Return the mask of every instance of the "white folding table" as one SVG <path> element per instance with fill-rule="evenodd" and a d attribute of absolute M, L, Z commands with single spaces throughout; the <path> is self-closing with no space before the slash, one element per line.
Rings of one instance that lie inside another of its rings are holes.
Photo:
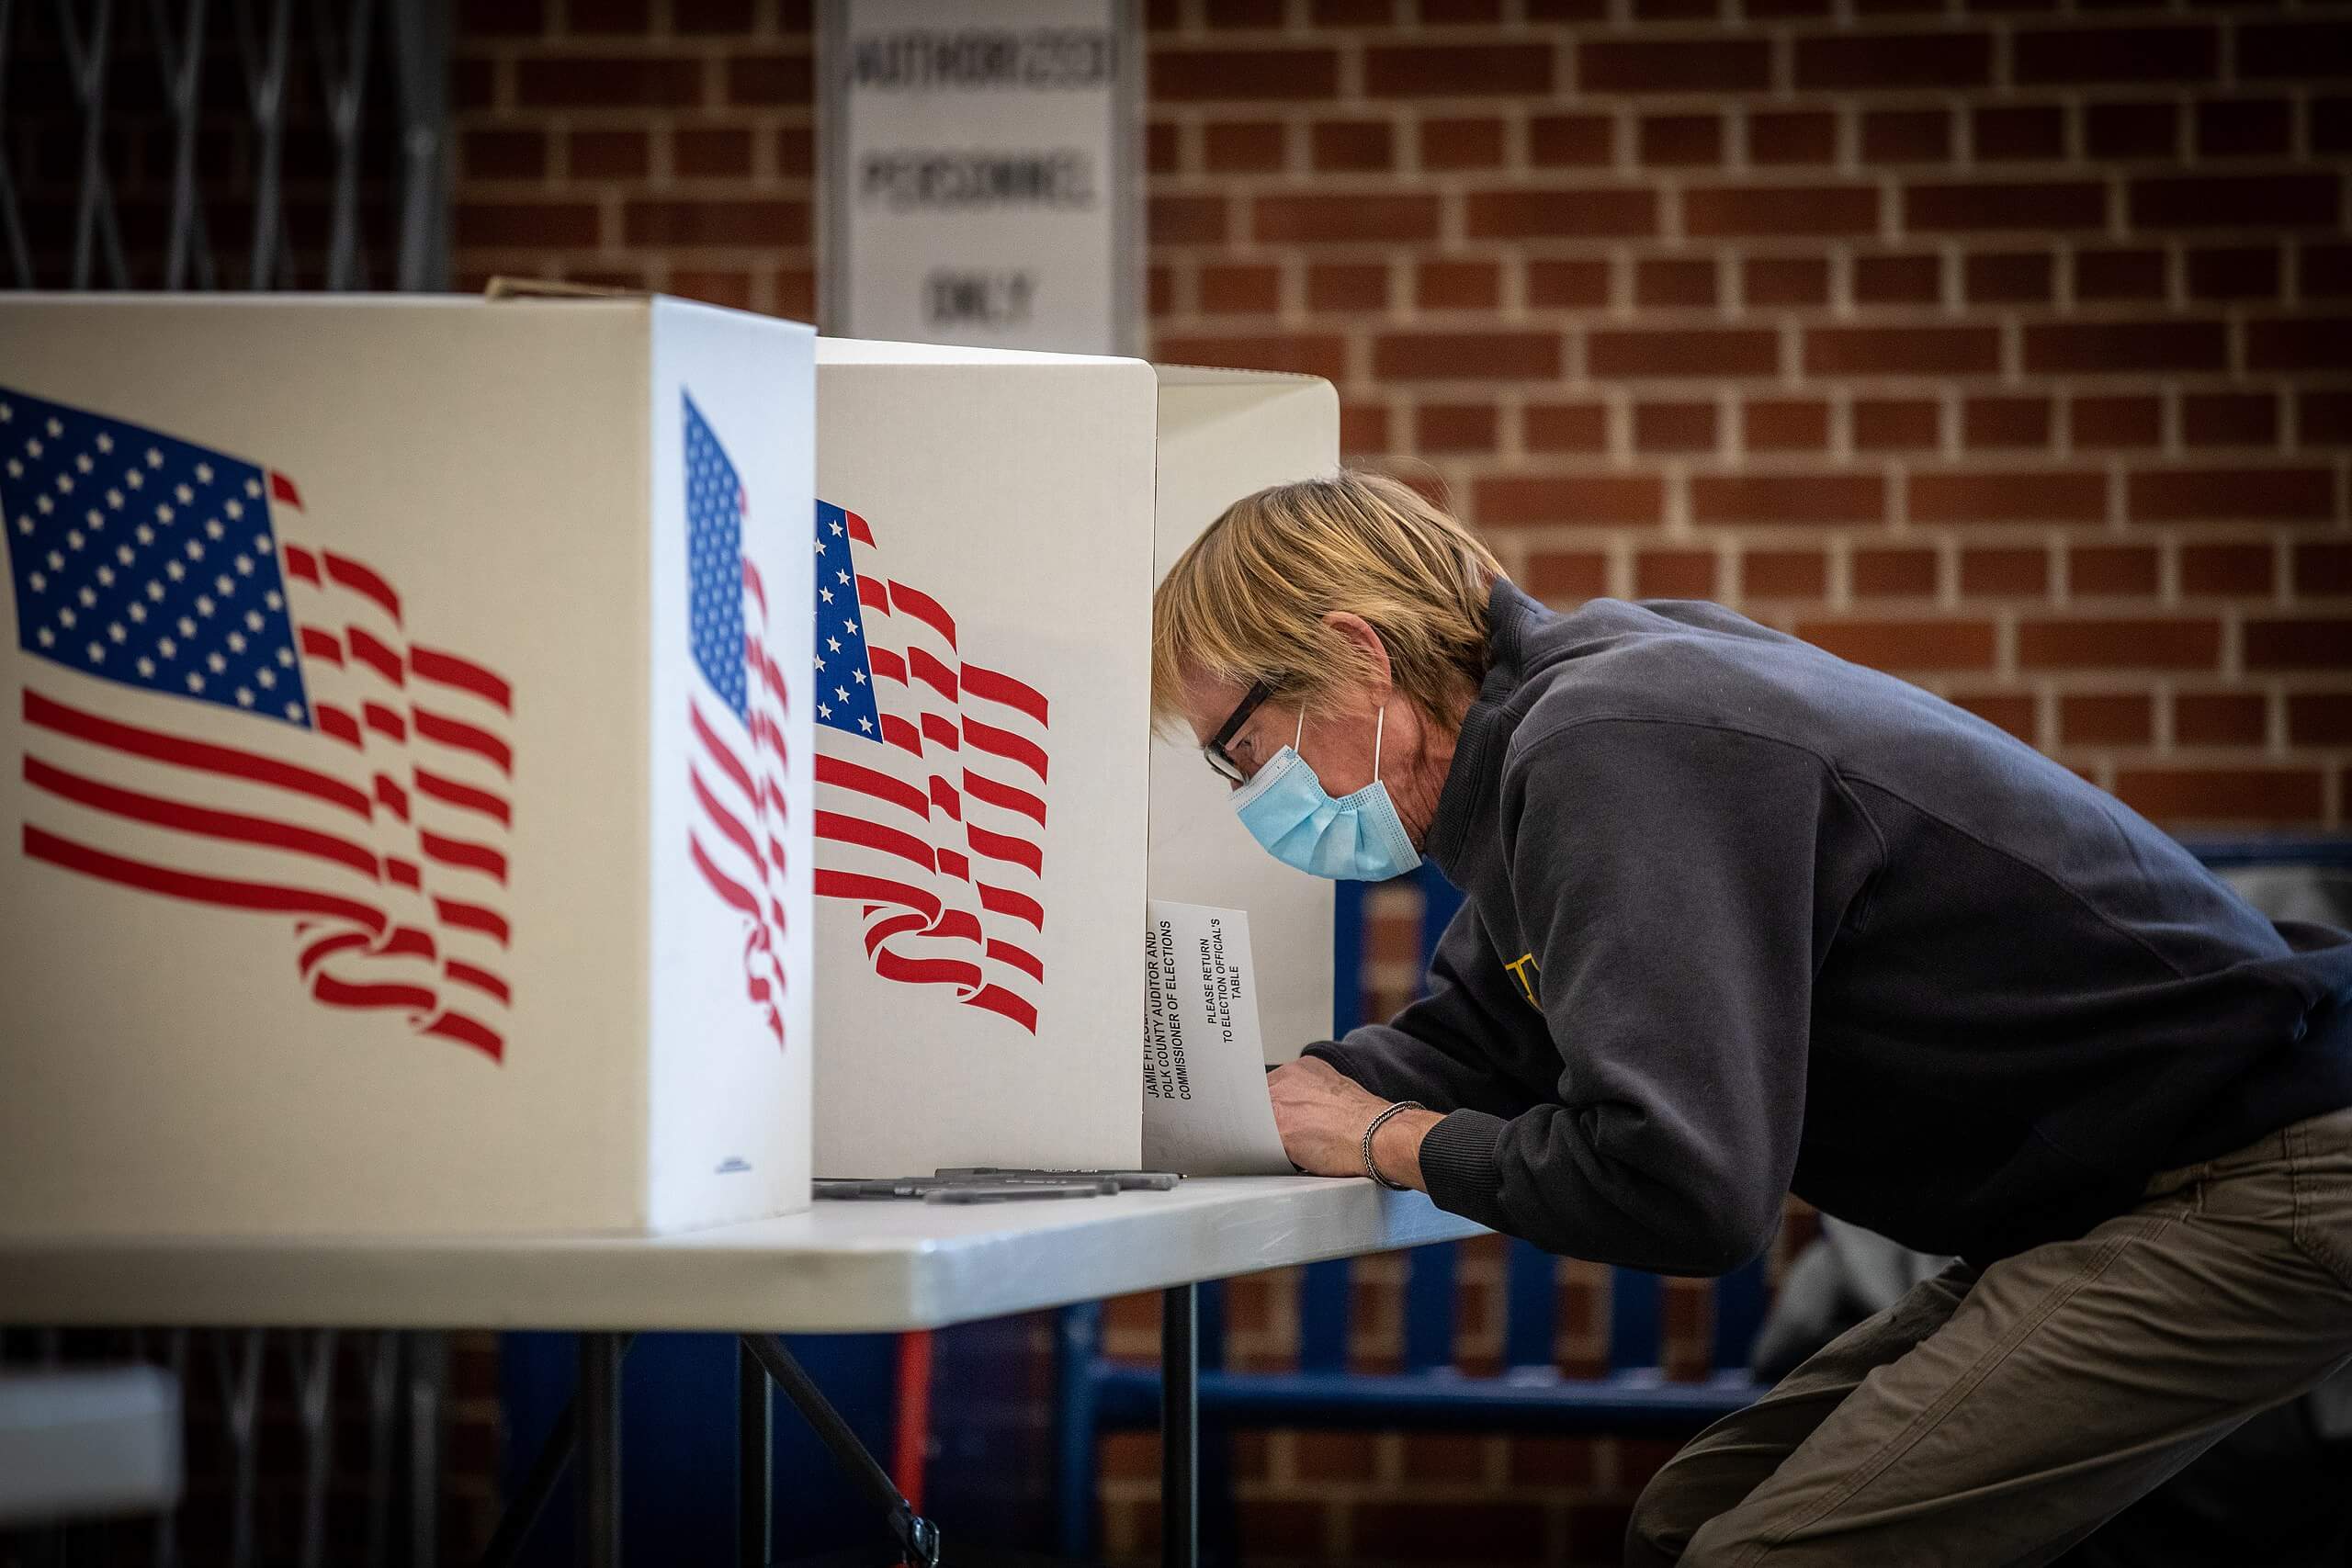
<path fill-rule="evenodd" d="M 1174 1191 L 970 1205 L 828 1201 L 795 1216 L 658 1237 L 177 1239 L 0 1241 L 0 1324 L 77 1326 L 141 1325 L 582 1330 L 576 1429 L 584 1562 L 609 1568 L 619 1560 L 619 1363 L 629 1334 L 643 1330 L 722 1331 L 741 1336 L 745 1372 L 740 1533 L 741 1562 L 764 1563 L 769 1514 L 765 1377 L 774 1377 L 831 1442 L 848 1433 L 775 1337 L 784 1333 L 919 1330 L 1150 1289 L 1163 1290 L 1163 1541 L 1168 1563 L 1197 1561 L 1197 1283 L 1252 1271 L 1460 1238 L 1481 1227 L 1434 1208 L 1421 1193 L 1384 1191 L 1363 1179 L 1272 1177 L 1189 1179 Z M 551 1490 L 563 1456 L 553 1444 L 500 1529 L 506 1550 Z M 919 1548 L 932 1529 L 898 1501 L 892 1528 Z M 898 1494 L 869 1458 L 859 1478 L 887 1505 Z"/>

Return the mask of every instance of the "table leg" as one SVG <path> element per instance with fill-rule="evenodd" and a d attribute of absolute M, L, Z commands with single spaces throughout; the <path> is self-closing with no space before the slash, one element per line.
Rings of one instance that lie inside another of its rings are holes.
<path fill-rule="evenodd" d="M 740 1568 L 765 1568 L 773 1557 L 773 1404 L 769 1379 L 758 1358 L 739 1340 L 737 1374 L 738 1431 L 737 1562 Z"/>
<path fill-rule="evenodd" d="M 578 1559 L 584 1568 L 620 1568 L 621 1480 L 620 1375 L 624 1339 L 611 1333 L 582 1333 L 579 1341 L 578 1428 L 580 1448 Z"/>
<path fill-rule="evenodd" d="M 1198 1469 L 1198 1392 L 1199 1349 L 1196 1285 L 1186 1283 L 1165 1290 L 1162 1305 L 1162 1568 L 1197 1568 L 1199 1501 Z"/>

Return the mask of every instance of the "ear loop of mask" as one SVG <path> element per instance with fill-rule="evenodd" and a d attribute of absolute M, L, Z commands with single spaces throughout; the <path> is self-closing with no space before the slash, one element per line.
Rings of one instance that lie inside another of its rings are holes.
<path fill-rule="evenodd" d="M 1377 712 L 1375 730 L 1375 742 L 1374 764 L 1375 784 L 1380 778 L 1380 761 L 1385 726 L 1385 704 Z M 1302 706 L 1299 716 L 1292 750 L 1295 753 L 1303 738 L 1304 710 Z"/>

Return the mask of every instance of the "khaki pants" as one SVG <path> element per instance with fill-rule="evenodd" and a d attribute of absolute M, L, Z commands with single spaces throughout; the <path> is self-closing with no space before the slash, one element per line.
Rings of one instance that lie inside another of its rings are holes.
<path fill-rule="evenodd" d="M 1628 1565 L 1962 1565 L 1975 1568 L 2049 1562 L 2254 1415 L 2307 1391 L 2352 1356 L 2352 1109 L 2291 1125 L 2223 1158 L 2159 1174 L 2138 1207 L 2075 1240 L 2048 1244 L 1976 1270 L 1959 1263 L 1815 1354 L 1752 1407 L 1717 1422 L 1672 1459 L 1640 1496 L 1627 1538 Z"/>

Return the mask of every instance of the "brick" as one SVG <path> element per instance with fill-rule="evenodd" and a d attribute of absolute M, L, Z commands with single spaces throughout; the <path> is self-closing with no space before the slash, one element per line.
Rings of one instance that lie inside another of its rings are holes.
<path fill-rule="evenodd" d="M 2237 247 L 2233 248 L 2191 250 L 2187 256 L 2187 281 L 2190 297 L 2201 299 L 2267 299 L 2279 297 L 2282 273 L 2282 254 L 2275 247 Z"/>
<path fill-rule="evenodd" d="M 1962 550 L 1959 565 L 1959 582 L 1962 594 L 1973 597 L 2044 596 L 2049 592 L 2051 562 L 2047 550 L 2036 548 L 1985 548 Z"/>
<path fill-rule="evenodd" d="M 1421 406 L 1415 414 L 1415 447 L 1422 452 L 1491 452 L 1497 445 L 1498 412 L 1491 404 L 1440 404 Z"/>
<path fill-rule="evenodd" d="M 1343 403 L 1340 410 L 1340 443 L 1342 453 L 1349 455 L 1374 455 L 1386 452 L 1391 447 L 1388 410 L 1379 405 Z"/>
<path fill-rule="evenodd" d="M 1742 329 L 1648 330 L 1641 329 L 1594 330 L 1587 343 L 1588 373 L 1599 378 L 1638 377 L 1767 377 L 1778 371 L 1778 335 L 1770 331 Z"/>
<path fill-rule="evenodd" d="M 808 105 L 813 98 L 812 58 L 806 52 L 763 54 L 737 54 L 727 59 L 725 75 L 728 102 L 750 106 L 775 106 Z"/>
<path fill-rule="evenodd" d="M 2151 250 L 2089 250 L 2077 252 L 2074 259 L 2075 294 L 2082 301 L 2160 300 L 2165 296 L 2165 257 L 2163 252 Z"/>
<path fill-rule="evenodd" d="M 1098 1459 L 1099 1473 L 1104 1476 L 1135 1479 L 1157 1479 L 1160 1470 L 1160 1438 L 1157 1431 L 1108 1432 L 1099 1439 Z"/>
<path fill-rule="evenodd" d="M 2312 97 L 2310 112 L 2312 146 L 2314 152 L 2352 152 L 2352 96 L 2321 96 Z"/>
<path fill-rule="evenodd" d="M 2060 739 L 2065 745 L 2146 745 L 2152 740 L 2154 730 L 2154 705 L 2151 696 L 2140 694 L 2069 694 L 2060 696 L 2058 707 Z"/>
<path fill-rule="evenodd" d="M 1587 475 L 1566 477 L 1510 475 L 1487 477 L 1475 481 L 1474 495 L 1478 522 L 1487 525 L 1550 524 L 1616 525 L 1657 524 L 1663 513 L 1663 481 L 1652 475 Z"/>
<path fill-rule="evenodd" d="M 1875 473 L 1751 473 L 1724 475 L 1696 474 L 1690 479 L 1691 516 L 1700 525 L 1772 524 L 1819 525 L 1876 525 L 1885 521 L 1886 482 Z"/>
<path fill-rule="evenodd" d="M 2153 397 L 2092 397 L 2074 399 L 2070 406 L 2070 423 L 2073 443 L 2081 449 L 2112 450 L 2153 447 L 2161 441 L 2161 403 Z"/>
<path fill-rule="evenodd" d="M 2133 228 L 2188 229 L 2264 227 L 2332 227 L 2337 222 L 2340 209 L 2338 181 L 2325 174 L 2286 174 L 2270 175 L 2239 175 L 2225 176 L 2162 176 L 2133 179 L 2127 188 L 2129 220 Z"/>
<path fill-rule="evenodd" d="M 1940 444 L 1940 405 L 1929 400 L 1858 400 L 1851 408 L 1852 436 L 1857 448 L 1869 451 L 1932 449 Z"/>
<path fill-rule="evenodd" d="M 2273 446 L 2278 440 L 2278 398 L 2271 394 L 2214 393 L 2184 395 L 2181 404 L 2181 433 L 2186 445 L 2192 447 L 2245 446 Z"/>
<path fill-rule="evenodd" d="M 536 130 L 471 130 L 465 133 L 460 141 L 460 159 L 464 181 L 500 179 L 541 179 L 548 173 L 548 160 L 547 136 Z"/>
<path fill-rule="evenodd" d="M 1385 25 L 1395 20 L 1396 0 L 1314 0 L 1309 17 L 1317 26 L 1364 26 Z M 1173 12 L 1176 0 L 1166 0 Z"/>
<path fill-rule="evenodd" d="M 1310 156 L 1312 166 L 1318 171 L 1387 171 L 1396 164 L 1395 129 L 1387 122 L 1374 120 L 1317 121 L 1310 129 Z"/>
<path fill-rule="evenodd" d="M 1162 335 L 1155 342 L 1156 356 L 1177 363 L 1289 372 L 1320 377 L 1336 383 L 1347 379 L 1346 339 L 1338 333 L 1256 333 L 1239 335 Z"/>
<path fill-rule="evenodd" d="M 1594 1438 L 1514 1434 L 1510 1439 L 1509 1476 L 1512 1484 L 1558 1489 L 1589 1482 L 1596 1472 Z M 1622 1539 L 1593 1556 L 1593 1561 L 1613 1561 L 1622 1551 Z"/>
<path fill-rule="evenodd" d="M 1956 694 L 1951 699 L 1955 705 L 2030 744 L 2036 744 L 2037 716 L 2035 700 L 2030 695 L 2000 694 Z"/>
<path fill-rule="evenodd" d="M 1815 256 L 1797 257 L 1748 256 L 1741 263 L 1742 296 L 1747 307 L 1819 305 L 1827 303 L 1829 288 L 1829 267 L 1826 259 Z"/>
<path fill-rule="evenodd" d="M 1254 121 L 1214 123 L 1203 127 L 1204 165 L 1213 173 L 1275 172 L 1287 166 L 1287 128 L 1280 121 Z"/>
<path fill-rule="evenodd" d="M 699 60 L 649 57 L 567 55 L 560 58 L 523 58 L 513 62 L 515 101 L 524 107 L 562 108 L 683 107 L 701 101 L 703 68 Z"/>
<path fill-rule="evenodd" d="M 684 36 L 710 36 L 725 34 L 745 34 L 753 30 L 755 17 L 752 0 L 672 0 L 672 26 L 675 31 Z"/>
<path fill-rule="evenodd" d="M 667 291 L 681 297 L 735 309 L 750 309 L 752 300 L 752 281 L 749 273 L 734 269 L 695 269 L 674 268 L 671 271 Z"/>
<path fill-rule="evenodd" d="M 1148 175 L 1172 174 L 1182 167 L 1182 126 L 1164 119 L 1148 122 L 1145 138 L 1145 168 Z"/>
<path fill-rule="evenodd" d="M 2075 546 L 2067 555 L 2069 592 L 2075 597 L 2147 597 L 2156 594 L 2160 582 L 2160 558 L 2155 549 L 2144 547 Z"/>
<path fill-rule="evenodd" d="M 1713 308 L 1717 302 L 1717 268 L 1713 259 L 1645 258 L 1634 265 L 1634 299 L 1636 305 L 1650 307 Z"/>
<path fill-rule="evenodd" d="M 1423 310 L 1494 310 L 1498 306 L 1500 294 L 1500 267 L 1495 263 L 1483 261 L 1433 261 L 1422 263 L 1417 269 L 1416 299 Z"/>
<path fill-rule="evenodd" d="M 1741 9 L 1743 16 L 1749 20 L 1764 20 L 1829 16 L 1832 10 L 1830 0 L 1744 0 Z"/>
<path fill-rule="evenodd" d="M 1156 46 L 1149 51 L 1148 96 L 1152 103 L 1329 99 L 1337 95 L 1339 52 L 1328 48 L 1267 49 L 1198 49 Z"/>
<path fill-rule="evenodd" d="M 454 241 L 460 247 L 535 248 L 581 248 L 597 243 L 598 214 L 594 205 L 576 202 L 459 202 L 454 213 Z"/>
<path fill-rule="evenodd" d="M 2248 671 L 2316 670 L 2340 671 L 2352 669 L 2352 620 L 2298 618 L 2275 620 L 2248 620 L 2243 627 L 2245 663 Z"/>
<path fill-rule="evenodd" d="M 2020 668 L 2034 670 L 2129 668 L 2190 670 L 2217 668 L 2221 650 L 2221 624 L 2213 620 L 2096 619 L 2025 620 L 2018 626 L 2018 656 Z"/>
<path fill-rule="evenodd" d="M 1748 452 L 1782 451 L 1817 451 L 1826 449 L 1828 441 L 1829 410 L 1826 402 L 1805 400 L 1750 400 L 1743 409 L 1742 444 Z"/>
<path fill-rule="evenodd" d="M 2242 28 L 2237 43 L 2237 66 L 2240 75 L 2252 79 L 2309 78 L 2337 81 L 2352 73 L 2352 42 L 2338 17 L 2324 21 L 2252 25 Z"/>
<path fill-rule="evenodd" d="M 2179 557 L 2179 581 L 2184 595 L 2267 595 L 2274 590 L 2274 552 L 2265 544 L 2215 544 L 2184 546 Z"/>
<path fill-rule="evenodd" d="M 1424 169 L 1443 170 L 1498 166 L 1504 161 L 1505 123 L 1496 118 L 1440 118 L 1422 121 L 1418 130 L 1419 158 Z"/>
<path fill-rule="evenodd" d="M 1875 186 L 1845 186 L 1741 187 L 1706 186 L 1686 189 L 1681 201 L 1685 231 L 1694 237 L 1871 235 L 1878 231 L 1880 197 Z"/>
<path fill-rule="evenodd" d="M 2092 103 L 2085 111 L 2085 146 L 2092 157 L 2106 159 L 2172 157 L 2179 148 L 2181 118 L 2172 103 Z"/>
<path fill-rule="evenodd" d="M 1608 588 L 1608 557 L 1598 552 L 1549 552 L 1534 555 L 1530 560 L 1525 587 L 1538 598 L 1554 603 L 1573 603 L 1606 594 Z"/>
<path fill-rule="evenodd" d="M 1761 39 L 1728 38 L 1679 40 L 1586 39 L 1577 45 L 1577 85 L 1586 92 L 1712 94 L 1765 90 L 1770 84 L 1770 47 Z"/>
<path fill-rule="evenodd" d="M 1375 1438 L 1372 1433 L 1301 1431 L 1292 1434 L 1294 1472 L 1302 1480 L 1340 1480 L 1370 1481 L 1374 1476 L 1376 1461 Z"/>
<path fill-rule="evenodd" d="M 1602 308 L 1610 302 L 1610 264 L 1596 258 L 1553 260 L 1532 260 L 1527 264 L 1526 288 L 1529 304 L 1541 308 Z"/>
<path fill-rule="evenodd" d="M 1962 410 L 1962 441 L 1969 450 L 2048 446 L 2052 432 L 2052 403 L 2045 397 L 1985 397 L 1965 399 Z"/>
<path fill-rule="evenodd" d="M 1980 670 L 1991 669 L 1995 660 L 1996 634 L 1992 623 L 1976 620 L 1888 620 L 1799 623 L 1795 634 L 1840 658 L 1883 671 L 1905 672 Z"/>
<path fill-rule="evenodd" d="M 2326 543 L 2304 543 L 2296 545 L 2293 554 L 2293 580 L 2296 592 L 2306 595 L 2352 595 L 2352 545 Z"/>
<path fill-rule="evenodd" d="M 1636 405 L 1634 412 L 1634 446 L 1641 452 L 1702 452 L 1714 450 L 1717 443 L 1717 409 L 1713 403 L 1690 401 L 1643 402 Z"/>
<path fill-rule="evenodd" d="M 1792 550 L 1750 550 L 1741 558 L 1742 597 L 1749 599 L 1817 599 L 1826 595 L 1827 583 L 1826 557 L 1818 551 Z"/>
<path fill-rule="evenodd" d="M 577 34 L 644 34 L 650 29 L 650 15 L 649 0 L 568 0 L 565 19 L 569 31 Z"/>
<path fill-rule="evenodd" d="M 780 267 L 773 274 L 771 287 L 775 312 L 786 318 L 805 321 L 813 321 L 817 317 L 815 273 L 810 267 Z"/>
<path fill-rule="evenodd" d="M 1375 1543 L 1382 1559 L 1491 1562 L 1534 1562 L 1544 1558 L 1545 1536 L 1544 1511 L 1534 1504 L 1490 1500 L 1453 1502 L 1416 1498 L 1406 1502 L 1362 1501 L 1353 1507 L 1354 1540 Z"/>
<path fill-rule="evenodd" d="M 574 130 L 567 138 L 567 164 L 572 179 L 616 179 L 641 177 L 650 171 L 650 137 L 640 130 Z"/>
<path fill-rule="evenodd" d="M 1635 557 L 1635 585 L 1637 595 L 1644 598 L 1711 599 L 1718 595 L 1718 559 L 1713 552 L 1690 550 L 1644 550 Z M 1420 1472 L 1408 1471 L 1418 1476 Z"/>
<path fill-rule="evenodd" d="M 783 175 L 806 177 L 813 173 L 813 130 L 806 126 L 785 126 L 775 131 L 774 145 L 778 172 Z"/>
<path fill-rule="evenodd" d="M 2194 120 L 2195 149 L 2199 157 L 2273 156 L 2287 153 L 2290 149 L 2293 107 L 2283 99 L 2210 100 L 2197 105 Z"/>
<path fill-rule="evenodd" d="M 1963 262 L 1963 293 L 1970 304 L 2041 303 L 2052 299 L 2055 258 L 2047 253 L 2008 253 L 1969 255 Z"/>
<path fill-rule="evenodd" d="M 683 129 L 673 132 L 672 142 L 672 165 L 674 173 L 684 177 L 747 177 L 752 168 L 752 134 L 744 129 Z"/>
<path fill-rule="evenodd" d="M 2258 746 L 2265 741 L 2267 727 L 2267 700 L 2259 694 L 2237 693 L 2175 693 L 2172 704 L 2174 741 L 2178 745 Z M 2309 744 L 2313 738 L 2294 734 L 2293 705 L 2297 698 L 2290 696 L 2290 737 L 2298 744 Z"/>
<path fill-rule="evenodd" d="M 1275 28 L 1281 26 L 1283 19 L 1283 0 L 1205 0 L 1205 21 L 1210 28 L 1219 29 Z"/>
<path fill-rule="evenodd" d="M 1797 39 L 1795 57 L 1795 84 L 1800 91 L 1985 86 L 1992 82 L 1993 39 L 1986 32 L 1927 31 L 1883 34 L 1817 36 Z"/>
<path fill-rule="evenodd" d="M 2295 745 L 2342 745 L 2352 740 L 2352 693 L 2294 693 L 2288 695 L 2286 703 L 2288 738 Z M 2258 733 L 2251 744 L 2264 738 Z"/>
<path fill-rule="evenodd" d="M 2055 105 L 2031 105 L 2028 106 L 1978 107 L 1972 111 L 1972 141 L 1975 160 L 1980 163 L 2059 160 L 2066 155 L 2066 110 Z"/>
<path fill-rule="evenodd" d="M 1644 116 L 1637 127 L 1637 157 L 1644 164 L 1660 166 L 1691 166 L 1718 164 L 1723 161 L 1724 139 L 1723 119 L 1715 115 Z"/>
<path fill-rule="evenodd" d="M 2334 513 L 2333 476 L 2326 468 L 2164 469 L 2138 471 L 2126 477 L 2126 512 L 2132 522 L 2241 521 L 2292 522 L 2329 519 Z"/>
<path fill-rule="evenodd" d="M 486 108 L 492 104 L 496 92 L 495 62 L 475 58 L 458 58 L 451 62 L 450 83 L 453 106 L 460 111 Z"/>
<path fill-rule="evenodd" d="M 2106 188 L 2099 183 L 2087 181 L 2036 183 L 1975 182 L 1906 186 L 1903 193 L 1903 222 L 1907 231 L 1921 232 L 1959 232 L 2017 230 L 2043 231 L 2104 228 L 2106 221 Z"/>
<path fill-rule="evenodd" d="M 1281 272 L 1275 265 L 1210 265 L 1201 267 L 1197 286 L 1200 310 L 1206 314 L 1250 314 L 1273 313 L 1280 309 Z"/>
<path fill-rule="evenodd" d="M 1546 43 L 1514 43 L 1378 46 L 1366 50 L 1363 68 L 1365 91 L 1371 97 L 1420 97 L 1477 96 L 1549 96 L 1555 87 L 1554 50 Z"/>
<path fill-rule="evenodd" d="M 1418 9 L 1419 21 L 1429 25 L 1461 25 L 1496 22 L 1502 19 L 1502 0 L 1420 0 Z"/>
<path fill-rule="evenodd" d="M 1464 199 L 1464 231 L 1470 237 L 1497 239 L 1648 237 L 1657 232 L 1657 202 L 1655 191 L 1621 187 L 1596 187 L 1580 189 L 1502 189 L 1469 192 Z"/>
<path fill-rule="evenodd" d="M 469 37 L 519 37 L 537 35 L 546 29 L 545 0 L 472 0 L 466 10 L 463 31 Z"/>
<path fill-rule="evenodd" d="M 2024 331 L 2024 364 L 2028 372 L 2103 374 L 2175 370 L 2218 370 L 2227 367 L 2227 329 L 2221 321 L 2153 321 L 2029 324 Z"/>
<path fill-rule="evenodd" d="M 1608 446 L 1608 410 L 1600 403 L 1531 404 L 1522 411 L 1522 440 L 1531 452 L 1602 452 Z"/>
<path fill-rule="evenodd" d="M 2305 315 L 2293 319 L 2249 321 L 2246 331 L 2246 355 L 2248 368 L 2256 370 L 2291 370 L 2342 371 L 2352 367 L 2352 317 L 2323 317 Z"/>
<path fill-rule="evenodd" d="M 1615 122 L 1610 117 L 1594 115 L 1557 115 L 1535 117 L 1529 121 L 1529 162 L 1538 166 L 1598 166 L 1609 164 L 1614 159 Z"/>
<path fill-rule="evenodd" d="M 1307 301 L 1311 310 L 1342 312 L 1385 310 L 1389 301 L 1389 270 L 1379 264 L 1328 264 L 1310 266 L 1307 272 Z"/>
<path fill-rule="evenodd" d="M 1562 342 L 1556 333 L 1495 331 L 1382 334 L 1373 344 L 1373 375 L 1382 379 L 1556 379 L 1562 372 Z"/>
<path fill-rule="evenodd" d="M 1748 152 L 1751 162 L 1762 166 L 1830 163 L 1837 157 L 1837 118 L 1832 114 L 1815 111 L 1754 113 L 1748 121 Z"/>
<path fill-rule="evenodd" d="M 2352 245 L 2327 245 L 2305 244 L 2301 249 L 2299 283 L 2304 298 L 2339 299 L 2352 297 Z"/>
<path fill-rule="evenodd" d="M 1902 110 L 1866 111 L 1861 119 L 1861 153 L 1864 162 L 1873 165 L 1891 164 L 1942 164 L 1951 161 L 1953 152 L 1952 116 L 1942 110 Z"/>
<path fill-rule="evenodd" d="M 1913 472 L 1907 478 L 1907 514 L 1914 524 L 2006 523 L 2098 523 L 2106 517 L 2107 476 L 2098 471 L 1968 469 L 1955 472 Z"/>
<path fill-rule="evenodd" d="M 2298 396 L 2298 420 L 2300 443 L 2307 448 L 2352 444 L 2352 392 L 2305 390 Z"/>
<path fill-rule="evenodd" d="M 2160 823 L 2188 821 L 2272 824 L 2318 822 L 2324 808 L 2324 776 L 2315 770 L 2279 768 L 2188 771 L 2184 770 L 2129 768 L 2118 770 L 2114 793 L 2128 806 Z"/>
<path fill-rule="evenodd" d="M 1942 299 L 1943 258 L 1933 254 L 1862 255 L 1854 258 L 1852 278 L 1853 297 L 1857 304 L 1936 304 Z"/>
<path fill-rule="evenodd" d="M 2024 29 L 2013 39 L 2013 72 L 2018 85 L 2116 83 L 2129 85 L 2162 81 L 2191 82 L 2212 79 L 2218 69 L 2218 34 L 2211 26 Z"/>
<path fill-rule="evenodd" d="M 1227 239 L 1229 220 L 1228 205 L 1221 196 L 1199 196 L 1153 195 L 1148 199 L 1147 224 L 1149 240 L 1154 245 L 1186 244 L 1221 244 Z"/>
<path fill-rule="evenodd" d="M 1311 1558 L 1320 1553 L 1324 1543 L 1327 1506 L 1315 1500 L 1272 1497 L 1247 1497 L 1237 1503 L 1239 1538 L 1248 1541 L 1253 1552 L 1265 1552 L 1291 1558 Z"/>
<path fill-rule="evenodd" d="M 1804 333 L 1804 370 L 1807 376 L 1907 376 L 1988 374 L 1999 369 L 1999 332 L 1991 326 L 1962 327 L 1860 328 L 1813 328 Z"/>
<path fill-rule="evenodd" d="M 1548 21 L 1589 22 L 1607 19 L 1607 0 L 1526 0 L 1525 9 L 1528 20 L 1539 22 Z"/>
<path fill-rule="evenodd" d="M 1251 203 L 1253 236 L 1261 242 L 1276 243 L 1367 243 L 1434 240 L 1438 225 L 1438 200 L 1430 195 L 1301 196 L 1259 197 Z"/>

